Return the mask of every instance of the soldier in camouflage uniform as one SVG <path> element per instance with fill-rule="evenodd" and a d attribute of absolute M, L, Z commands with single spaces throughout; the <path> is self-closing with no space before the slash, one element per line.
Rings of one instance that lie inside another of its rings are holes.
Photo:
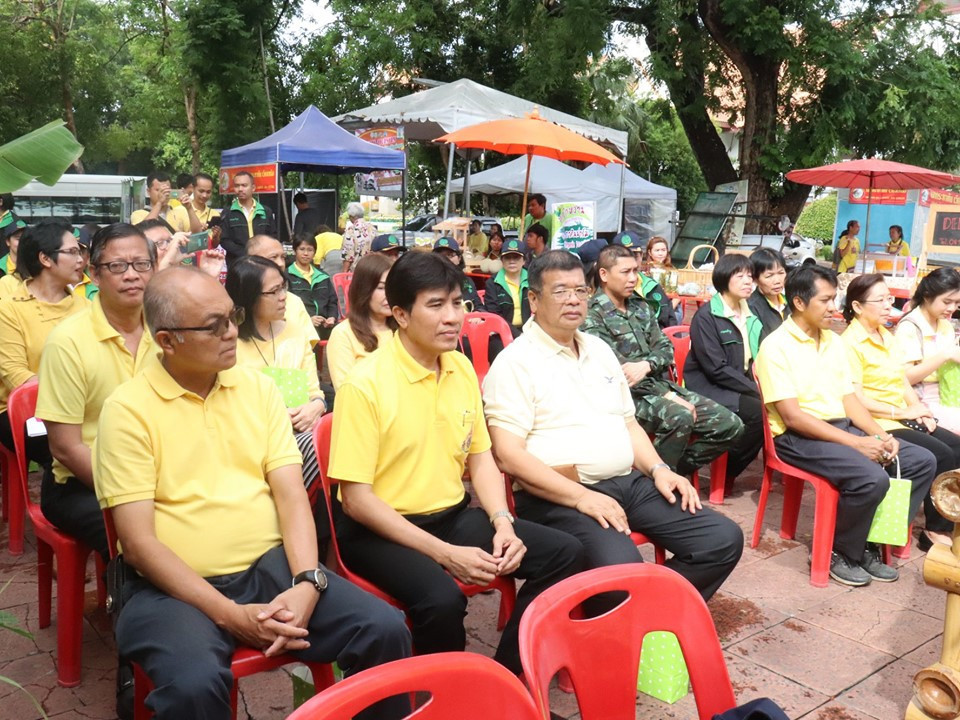
<path fill-rule="evenodd" d="M 654 444 L 661 457 L 679 473 L 687 474 L 709 463 L 731 447 L 743 434 L 743 424 L 737 416 L 717 403 L 683 388 L 667 379 L 666 374 L 674 361 L 673 344 L 660 330 L 655 314 L 648 303 L 633 292 L 637 282 L 636 261 L 629 249 L 614 245 L 603 250 L 598 261 L 600 286 L 590 302 L 582 330 L 600 337 L 611 347 L 624 369 L 636 406 L 636 418 L 643 429 L 654 436 Z"/>

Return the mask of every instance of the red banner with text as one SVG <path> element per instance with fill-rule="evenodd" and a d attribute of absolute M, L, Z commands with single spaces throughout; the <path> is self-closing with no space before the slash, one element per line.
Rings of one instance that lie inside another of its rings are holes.
<path fill-rule="evenodd" d="M 219 175 L 219 186 L 221 195 L 233 194 L 233 179 L 236 174 L 242 172 L 250 173 L 255 180 L 255 193 L 276 193 L 278 189 L 278 173 L 277 164 L 273 163 L 264 164 L 221 168 Z"/>
<path fill-rule="evenodd" d="M 859 204 L 890 205 L 905 205 L 907 200 L 907 190 L 873 188 L 872 190 L 863 188 L 855 188 L 850 190 L 849 195 L 849 202 L 852 204 Z"/>

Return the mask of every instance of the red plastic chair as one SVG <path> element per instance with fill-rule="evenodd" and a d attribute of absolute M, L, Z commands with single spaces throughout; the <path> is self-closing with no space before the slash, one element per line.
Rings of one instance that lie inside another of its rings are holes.
<path fill-rule="evenodd" d="M 529 606 L 520 622 L 520 654 L 525 677 L 542 718 L 549 718 L 549 684 L 558 671 L 567 670 L 573 683 L 582 720 L 599 720 L 607 718 L 631 718 L 635 717 L 638 669 L 644 635 L 651 631 L 670 631 L 677 636 L 688 668 L 700 720 L 706 720 L 735 706 L 735 699 L 712 618 L 703 599 L 689 582 L 672 570 L 652 564 L 631 564 L 597 568 L 568 578 L 543 591 Z M 626 592 L 628 596 L 620 605 L 601 615 L 589 618 L 571 616 L 584 601 L 602 592 Z"/>
<path fill-rule="evenodd" d="M 80 685 L 85 574 L 87 559 L 92 550 L 81 542 L 57 530 L 44 516 L 39 505 L 32 502 L 29 494 L 24 425 L 35 413 L 38 385 L 35 380 L 14 389 L 9 398 L 8 412 L 16 453 L 16 471 L 10 475 L 19 479 L 19 492 L 34 528 L 37 542 L 39 626 L 46 629 L 51 623 L 53 557 L 57 559 L 57 653 L 58 683 L 66 688 Z M 96 555 L 98 598 L 101 606 L 105 605 L 106 591 L 102 578 L 105 567 L 100 557 Z"/>
<path fill-rule="evenodd" d="M 680 325 L 666 328 L 662 331 L 671 341 L 673 345 L 675 361 L 671 372 L 677 384 L 683 385 L 683 369 L 685 361 L 690 349 L 690 325 Z M 728 454 L 725 452 L 711 462 L 709 502 L 713 504 L 722 504 L 726 492 L 732 488 L 733 478 L 728 489 L 726 481 Z M 692 474 L 692 483 L 699 493 L 699 473 L 695 470 Z"/>
<path fill-rule="evenodd" d="M 238 697 L 238 679 L 268 671 L 290 664 L 302 662 L 292 655 L 284 654 L 268 657 L 258 650 L 244 646 L 234 650 L 231 662 L 231 671 L 234 678 L 230 696 L 233 719 L 237 717 Z M 149 720 L 154 714 L 146 705 L 147 695 L 154 689 L 154 685 L 144 670 L 137 664 L 133 662 L 134 678 L 134 720 Z M 316 694 L 333 685 L 335 681 L 331 665 L 321 663 L 303 662 L 311 670 Z M 117 556 L 118 540 L 110 509 L 104 509 L 103 514 L 111 559 Z"/>
<path fill-rule="evenodd" d="M 410 693 L 430 693 L 430 698 L 408 716 L 423 720 L 487 720 L 498 719 L 521 720 L 540 720 L 537 710 L 522 683 L 505 668 L 487 657 L 473 653 L 453 652 L 407 658 L 383 664 L 346 679 L 310 700 L 289 716 L 287 720 L 349 720 L 374 703 L 392 696 Z"/>
<path fill-rule="evenodd" d="M 18 556 L 23 553 L 24 544 L 25 511 L 22 493 L 20 488 L 19 467 L 15 454 L 0 444 L 0 482 L 2 482 L 2 520 L 8 523 L 8 550 L 10 554 Z"/>
<path fill-rule="evenodd" d="M 349 308 L 349 300 L 348 295 L 353 273 L 349 272 L 346 273 L 338 273 L 334 275 L 331 280 L 333 288 L 336 293 L 341 318 L 347 315 Z"/>
<path fill-rule="evenodd" d="M 514 339 L 509 324 L 499 315 L 484 312 L 466 313 L 460 335 L 460 346 L 463 348 L 465 338 L 469 344 L 472 363 L 481 385 L 490 367 L 488 349 L 491 335 L 496 335 L 500 337 L 504 348 Z"/>
<path fill-rule="evenodd" d="M 403 605 L 368 581 L 352 572 L 346 567 L 339 552 L 331 500 L 333 486 L 338 483 L 328 475 L 332 429 L 333 413 L 328 413 L 321 418 L 314 428 L 314 441 L 323 491 L 327 499 L 328 517 L 330 523 L 331 539 L 330 543 L 336 565 L 335 569 L 338 574 L 389 603 L 403 610 Z M 465 584 L 456 579 L 458 587 L 468 598 L 491 589 L 497 590 L 501 595 L 497 629 L 501 631 L 514 611 L 516 600 L 516 588 L 514 580 L 509 577 L 498 577 L 488 585 Z"/>

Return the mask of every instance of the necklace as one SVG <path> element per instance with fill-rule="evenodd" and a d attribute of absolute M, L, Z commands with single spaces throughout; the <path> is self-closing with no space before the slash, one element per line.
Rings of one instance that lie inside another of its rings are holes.
<path fill-rule="evenodd" d="M 270 324 L 270 338 L 272 347 L 273 361 L 276 362 L 276 355 L 275 340 L 272 322 Z M 271 367 L 271 363 L 267 361 L 267 360 L 260 349 L 256 338 L 253 338 L 254 345 L 266 367 Z"/>

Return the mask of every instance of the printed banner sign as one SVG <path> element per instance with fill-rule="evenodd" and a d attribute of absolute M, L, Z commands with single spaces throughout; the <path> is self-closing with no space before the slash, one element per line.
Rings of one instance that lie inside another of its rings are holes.
<path fill-rule="evenodd" d="M 383 170 L 366 173 L 357 173 L 355 177 L 356 191 L 358 195 L 377 195 L 393 197 L 400 197 L 402 188 L 402 172 L 398 170 Z M 404 127 L 384 127 L 370 128 L 356 132 L 356 136 L 373 144 L 401 151 L 405 150 Z"/>
<path fill-rule="evenodd" d="M 219 175 L 219 190 L 221 195 L 233 195 L 233 179 L 236 174 L 242 171 L 249 172 L 255 179 L 255 193 L 276 193 L 278 189 L 278 169 L 275 163 L 266 164 L 221 168 Z"/>
<path fill-rule="evenodd" d="M 571 202 L 553 203 L 552 210 L 555 220 L 554 226 L 555 230 L 550 249 L 575 250 L 589 241 L 595 239 L 595 201 L 585 201 L 583 202 Z"/>
<path fill-rule="evenodd" d="M 905 205 L 907 201 L 907 190 L 874 188 L 873 190 L 862 188 L 852 188 L 849 193 L 849 202 L 852 204 L 861 204 L 888 205 Z"/>
<path fill-rule="evenodd" d="M 919 204 L 924 207 L 928 207 L 933 204 L 956 205 L 960 205 L 960 193 L 953 191 L 938 189 L 922 189 L 919 195 Z"/>

